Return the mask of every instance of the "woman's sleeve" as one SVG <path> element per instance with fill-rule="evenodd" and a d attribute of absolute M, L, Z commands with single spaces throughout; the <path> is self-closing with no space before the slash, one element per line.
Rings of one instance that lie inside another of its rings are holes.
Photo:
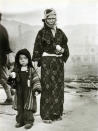
<path fill-rule="evenodd" d="M 1 32 L 2 30 L 2 37 L 1 35 L 2 39 L 2 50 L 4 54 L 8 54 L 12 52 L 10 48 L 9 39 L 8 33 L 5 27 L 2 26 L 1 30 L 2 28 Z"/>
<path fill-rule="evenodd" d="M 67 44 L 68 40 L 65 34 L 63 32 L 63 38 L 62 42 L 63 44 L 64 52 L 62 57 L 65 63 L 66 63 L 67 60 L 69 56 L 69 49 Z"/>
<path fill-rule="evenodd" d="M 35 40 L 33 54 L 32 61 L 38 61 L 39 62 L 41 58 L 42 54 L 42 50 L 41 41 L 42 37 L 41 39 L 41 31 L 39 31 Z"/>

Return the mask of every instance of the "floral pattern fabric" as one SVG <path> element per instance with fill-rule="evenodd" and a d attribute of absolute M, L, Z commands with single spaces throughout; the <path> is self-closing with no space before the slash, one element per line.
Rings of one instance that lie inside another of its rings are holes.
<path fill-rule="evenodd" d="M 64 64 L 62 58 L 58 57 L 59 58 L 55 57 L 43 57 L 42 59 L 41 76 L 42 92 L 41 97 L 40 108 L 40 112 L 42 119 L 53 119 L 56 114 L 58 117 L 62 116 L 63 111 L 64 95 Z"/>

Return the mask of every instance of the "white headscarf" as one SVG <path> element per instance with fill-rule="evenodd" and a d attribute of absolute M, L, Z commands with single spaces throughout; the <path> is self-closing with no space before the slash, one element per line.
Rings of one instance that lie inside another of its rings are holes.
<path fill-rule="evenodd" d="M 54 28 L 56 27 L 56 23 L 55 23 L 52 25 L 51 25 L 47 23 L 47 19 L 49 16 L 54 15 L 56 19 L 56 14 L 55 10 L 51 8 L 52 9 L 46 9 L 44 12 L 44 21 L 47 26 L 53 29 Z"/>
<path fill-rule="evenodd" d="M 44 18 L 45 20 L 48 16 L 52 15 L 55 15 L 56 17 L 56 13 L 55 10 L 51 8 L 52 9 L 46 9 L 44 12 Z"/>

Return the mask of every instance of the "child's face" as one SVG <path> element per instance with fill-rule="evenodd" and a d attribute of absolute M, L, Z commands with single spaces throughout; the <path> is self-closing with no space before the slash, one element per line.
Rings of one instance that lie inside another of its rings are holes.
<path fill-rule="evenodd" d="M 27 66 L 28 64 L 28 58 L 24 55 L 21 54 L 19 57 L 19 62 L 21 66 Z"/>

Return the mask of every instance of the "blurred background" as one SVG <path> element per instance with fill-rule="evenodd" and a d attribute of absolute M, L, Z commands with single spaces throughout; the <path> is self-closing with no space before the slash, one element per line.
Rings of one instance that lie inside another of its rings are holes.
<path fill-rule="evenodd" d="M 81 79 L 86 77 L 93 76 L 97 77 L 98 75 L 98 5 L 97 0 L 44 0 L 0 0 L 0 10 L 2 14 L 3 14 L 1 23 L 5 26 L 7 30 L 9 35 L 10 45 L 12 50 L 16 53 L 19 49 L 26 48 L 31 52 L 32 55 L 33 51 L 33 48 L 35 39 L 38 32 L 43 26 L 42 20 L 44 17 L 44 10 L 47 8 L 53 8 L 56 10 L 57 14 L 57 26 L 63 30 L 68 38 L 68 45 L 70 52 L 70 56 L 66 64 L 65 65 L 65 79 Z"/>

